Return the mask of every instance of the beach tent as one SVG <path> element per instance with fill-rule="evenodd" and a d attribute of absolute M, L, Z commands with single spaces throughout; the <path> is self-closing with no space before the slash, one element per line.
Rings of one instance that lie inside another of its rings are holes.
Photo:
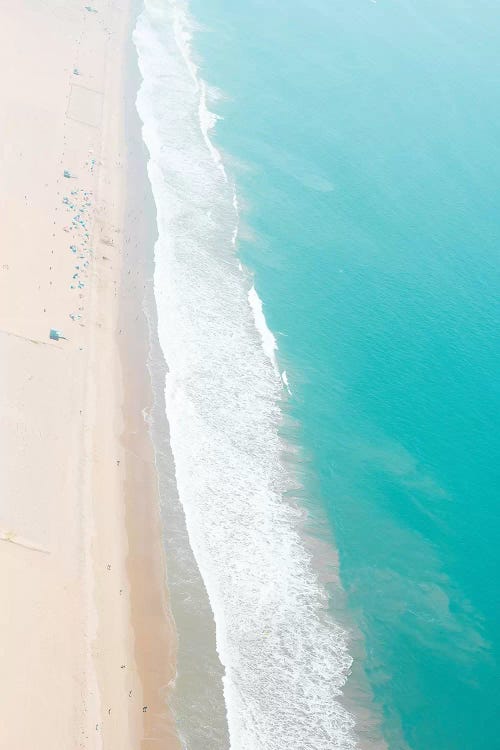
<path fill-rule="evenodd" d="M 66 339 L 60 331 L 56 329 L 50 329 L 49 339 L 57 341 L 61 339 L 67 340 Z"/>

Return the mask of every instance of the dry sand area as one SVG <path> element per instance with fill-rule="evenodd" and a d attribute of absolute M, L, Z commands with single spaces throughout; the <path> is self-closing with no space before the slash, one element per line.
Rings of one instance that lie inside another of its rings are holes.
<path fill-rule="evenodd" d="M 145 426 L 135 421 L 134 454 L 127 447 L 126 365 L 118 347 L 126 199 L 127 150 L 124 135 L 124 56 L 132 28 L 128 1 L 84 0 L 0 0 L 0 70 L 2 99 L 0 129 L 0 747 L 18 750 L 165 748 L 178 746 L 166 707 L 167 686 L 173 675 L 175 641 L 167 613 L 151 447 Z M 65 339 L 49 339 L 50 328 L 60 331 Z M 144 533 L 129 534 L 136 522 Z"/>

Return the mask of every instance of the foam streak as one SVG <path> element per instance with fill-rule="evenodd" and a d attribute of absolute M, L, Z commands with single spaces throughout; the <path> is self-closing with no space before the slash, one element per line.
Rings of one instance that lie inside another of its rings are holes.
<path fill-rule="evenodd" d="M 143 81 L 137 103 L 150 156 L 148 169 L 157 208 L 159 237 L 155 250 L 155 292 L 158 308 L 159 338 L 169 368 L 165 392 L 179 495 L 185 512 L 190 541 L 207 589 L 216 622 L 218 654 L 225 668 L 224 690 L 232 748 L 236 750 L 350 750 L 355 747 L 352 717 L 338 701 L 350 664 L 345 632 L 327 617 L 326 595 L 318 583 L 296 529 L 299 514 L 282 497 L 292 483 L 282 462 L 284 447 L 279 438 L 283 385 L 276 362 L 276 342 L 265 321 L 261 302 L 241 268 L 235 253 L 239 207 L 220 155 L 208 136 L 216 118 L 208 116 L 207 92 L 191 56 L 191 27 L 185 8 L 178 2 L 147 0 L 134 34 Z"/>

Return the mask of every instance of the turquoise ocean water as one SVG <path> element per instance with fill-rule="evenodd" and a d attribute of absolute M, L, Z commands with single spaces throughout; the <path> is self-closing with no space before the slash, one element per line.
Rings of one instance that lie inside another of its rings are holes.
<path fill-rule="evenodd" d="M 158 218 L 155 281 L 159 338 L 168 366 L 165 394 L 177 483 L 191 544 L 214 613 L 231 747 L 235 750 L 344 750 L 378 747 L 376 729 L 359 736 L 367 714 L 372 717 L 390 750 L 498 750 L 500 626 L 499 383 L 500 266 L 499 11 L 495 2 L 457 0 L 290 0 L 288 4 L 243 0 L 191 0 L 188 15 L 182 0 L 146 0 L 134 34 L 143 81 L 138 101 Z M 197 709 L 187 705 L 181 725 L 186 748 L 223 750 L 227 739 L 196 727 L 205 744 L 188 740 Z M 299 498 L 315 520 L 320 552 L 311 566 L 300 515 L 286 496 Z M 327 612 L 323 582 L 329 549 L 337 554 L 345 600 L 334 587 Z M 277 372 L 286 369 L 289 397 Z"/>
<path fill-rule="evenodd" d="M 269 327 L 276 334 L 280 367 L 286 369 L 292 394 L 287 407 L 297 422 L 297 436 L 308 458 L 306 502 L 326 512 L 340 560 L 340 572 L 351 616 L 364 637 L 364 668 L 390 750 L 492 750 L 499 747 L 500 563 L 499 472 L 500 328 L 500 94 L 500 9 L 490 0 L 350 0 L 291 0 L 288 4 L 243 0 L 194 0 L 189 7 L 198 24 L 193 43 L 203 78 L 223 93 L 208 104 L 221 118 L 212 137 L 236 182 L 243 222 L 238 247 L 244 265 L 253 271 Z"/>

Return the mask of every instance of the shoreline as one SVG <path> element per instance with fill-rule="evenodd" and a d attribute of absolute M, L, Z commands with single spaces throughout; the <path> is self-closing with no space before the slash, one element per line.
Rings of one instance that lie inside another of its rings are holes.
<path fill-rule="evenodd" d="M 126 502 L 126 519 L 129 548 L 127 567 L 132 586 L 131 604 L 133 625 L 136 635 L 135 652 L 138 663 L 143 665 L 142 678 L 144 701 L 149 710 L 143 714 L 144 736 L 149 737 L 147 747 L 181 747 L 168 703 L 176 676 L 177 634 L 171 611 L 166 576 L 166 563 L 161 530 L 159 480 L 150 425 L 154 404 L 153 387 L 148 365 L 150 357 L 150 330 L 144 307 L 147 293 L 153 282 L 154 264 L 154 247 L 157 237 L 155 206 L 147 173 L 147 153 L 141 132 L 141 123 L 134 103 L 141 80 L 132 36 L 137 17 L 141 10 L 140 3 L 132 0 L 130 21 L 125 54 L 125 124 L 127 151 L 127 166 L 126 215 L 124 225 L 126 235 L 123 258 L 119 320 L 120 330 L 127 333 L 119 338 L 120 355 L 123 369 L 130 374 L 125 380 L 124 411 L 126 417 L 122 440 L 127 455 Z M 138 500 L 144 492 L 147 486 L 148 507 L 144 508 Z"/>
<path fill-rule="evenodd" d="M 288 472 L 290 455 L 282 438 L 283 416 L 281 405 L 284 380 L 279 374 L 248 295 L 253 285 L 250 271 L 243 268 L 235 251 L 238 218 L 237 205 L 231 184 L 209 132 L 217 117 L 209 112 L 206 93 L 211 87 L 202 79 L 190 47 L 197 24 L 173 2 L 160 10 L 154 6 L 146 13 L 137 36 L 140 63 L 145 83 L 137 105 L 144 126 L 144 138 L 151 155 L 150 177 L 159 216 L 155 279 L 158 304 L 158 339 L 167 359 L 165 397 L 179 490 L 193 552 L 203 577 L 217 627 L 217 651 L 224 666 L 223 683 L 228 729 L 234 745 L 272 748 L 298 742 L 327 748 L 334 740 L 345 749 L 355 747 L 355 722 L 342 691 L 351 669 L 347 632 L 328 616 L 326 591 L 312 565 L 311 555 L 300 534 L 304 515 L 285 497 L 295 485 Z M 308 695 L 314 695 L 313 720 Z M 175 613 L 182 643 L 183 626 Z M 172 588 L 172 568 L 169 564 L 169 584 Z"/>
<path fill-rule="evenodd" d="M 177 649 L 175 686 L 170 695 L 170 707 L 180 741 L 193 750 L 222 750 L 229 747 L 229 740 L 223 688 L 224 671 L 217 653 L 215 623 L 206 588 L 192 550 L 186 526 L 184 510 L 178 495 L 165 399 L 165 380 L 169 369 L 159 340 L 157 303 L 155 293 L 155 267 L 155 246 L 158 239 L 157 208 L 148 172 L 151 157 L 142 133 L 143 124 L 136 106 L 136 100 L 143 83 L 135 41 L 130 37 L 131 53 L 128 57 L 128 96 L 133 110 L 131 118 L 126 119 L 127 124 L 133 123 L 134 136 L 136 144 L 137 170 L 140 174 L 134 184 L 140 184 L 143 198 L 141 214 L 145 231 L 149 236 L 147 243 L 150 252 L 146 259 L 143 254 L 138 258 L 144 271 L 144 293 L 142 297 L 142 310 L 147 331 L 148 355 L 148 398 L 152 394 L 152 401 L 147 411 L 147 419 L 158 481 L 159 511 L 164 555 L 168 572 L 168 607 L 175 623 Z M 141 0 L 131 0 L 139 13 L 143 11 Z"/>

